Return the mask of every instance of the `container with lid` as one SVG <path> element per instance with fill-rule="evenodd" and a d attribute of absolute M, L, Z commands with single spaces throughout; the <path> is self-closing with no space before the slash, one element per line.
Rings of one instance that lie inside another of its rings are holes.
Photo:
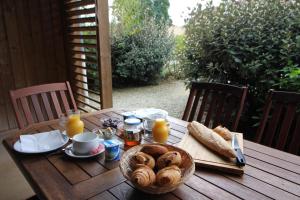
<path fill-rule="evenodd" d="M 141 120 L 137 118 L 132 118 L 129 118 L 124 121 L 124 140 L 125 146 L 129 146 L 129 147 L 133 146 L 138 145 L 141 143 L 141 138 L 143 130 L 143 128 Z"/>
<path fill-rule="evenodd" d="M 116 140 L 112 139 L 113 140 L 106 140 L 104 141 L 105 151 L 105 159 L 110 161 L 115 160 L 119 160 L 120 158 L 120 142 Z"/>

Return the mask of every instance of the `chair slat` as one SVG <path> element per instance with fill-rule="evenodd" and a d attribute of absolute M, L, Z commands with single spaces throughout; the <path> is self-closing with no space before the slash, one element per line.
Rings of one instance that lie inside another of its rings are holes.
<path fill-rule="evenodd" d="M 57 114 L 57 116 L 60 116 L 62 114 L 62 110 L 61 109 L 60 104 L 57 97 L 56 92 L 51 92 L 50 94 L 53 102 L 54 104 L 55 110 Z"/>
<path fill-rule="evenodd" d="M 34 122 L 32 115 L 31 114 L 31 113 L 28 102 L 27 97 L 24 97 L 20 98 L 21 103 L 23 111 L 24 111 L 24 114 L 29 125 L 30 124 Z"/>
<path fill-rule="evenodd" d="M 198 113 L 197 120 L 198 122 L 202 122 L 201 121 L 203 117 L 204 111 L 206 106 L 206 102 L 210 92 L 208 89 L 206 90 L 205 91 L 202 99 L 201 106 Z"/>
<path fill-rule="evenodd" d="M 273 141 L 275 133 L 277 129 L 278 121 L 279 123 L 280 116 L 282 112 L 282 104 L 278 103 L 276 103 L 275 109 L 274 109 L 271 121 L 269 122 L 267 130 L 267 136 L 264 140 L 264 144 L 269 145 L 271 145 Z"/>
<path fill-rule="evenodd" d="M 224 104 L 227 96 L 225 93 L 225 95 L 221 93 L 220 92 L 217 98 L 217 105 L 218 105 L 216 110 L 216 114 L 214 120 L 213 127 L 215 127 L 219 125 L 220 125 L 220 120 L 223 114 L 224 108 Z"/>
<path fill-rule="evenodd" d="M 14 110 L 14 112 L 16 116 L 18 125 L 20 129 L 25 127 L 25 124 L 23 120 L 22 119 L 21 112 L 20 114 L 19 110 L 16 97 L 15 98 L 15 93 L 12 91 L 10 91 L 10 95 Z"/>
<path fill-rule="evenodd" d="M 287 108 L 280 132 L 279 137 L 277 141 L 277 147 L 275 147 L 281 150 L 284 150 L 285 145 L 287 140 L 291 125 L 292 125 L 293 119 L 296 113 L 296 105 L 294 104 L 289 104 Z"/>
<path fill-rule="evenodd" d="M 69 82 L 67 80 L 66 84 L 67 88 L 71 101 L 72 105 L 74 110 L 77 111 L 77 106 L 73 95 L 71 87 Z"/>
<path fill-rule="evenodd" d="M 207 126 L 209 126 L 211 119 L 214 114 L 214 112 L 216 104 L 218 93 L 217 91 L 213 91 L 211 95 L 211 99 L 212 97 L 210 104 L 209 102 L 209 107 L 207 115 L 205 121 L 204 125 Z"/>
<path fill-rule="evenodd" d="M 238 106 L 238 103 L 233 101 L 238 99 L 235 98 L 230 94 L 229 96 L 228 94 L 227 100 L 224 111 L 224 121 L 222 125 L 227 127 L 228 128 L 233 131 L 236 131 L 236 129 L 234 129 L 234 119 L 236 122 L 237 118 L 234 116 L 237 116 L 237 111 L 236 107 Z"/>
<path fill-rule="evenodd" d="M 300 145 L 300 113 L 296 122 L 295 128 L 293 134 L 291 142 L 289 146 L 289 149 L 288 150 L 290 153 L 297 154 L 299 153 Z"/>
<path fill-rule="evenodd" d="M 245 107 L 244 106 L 244 105 L 248 91 L 248 88 L 247 87 L 243 87 L 243 91 L 240 102 L 238 107 L 241 108 Z M 232 130 L 235 131 L 237 130 L 238 126 L 238 122 L 237 118 L 238 119 L 241 117 L 242 113 L 242 111 L 244 110 L 240 109 L 238 110 L 237 111 L 236 118 L 233 125 Z"/>
<path fill-rule="evenodd" d="M 49 120 L 54 119 L 52 111 L 50 105 L 48 98 L 47 93 L 43 93 L 41 94 L 43 102 L 43 103 L 45 107 L 47 115 L 49 119 Z"/>
<path fill-rule="evenodd" d="M 268 116 L 270 112 L 272 105 L 272 94 L 273 90 L 270 90 L 266 101 L 266 104 L 263 111 L 263 115 L 258 128 L 257 131 L 255 138 L 255 141 L 260 142 L 262 141 L 262 139 L 265 128 L 268 118 Z"/>
<path fill-rule="evenodd" d="M 190 114 L 188 120 L 189 122 L 193 121 L 198 105 L 201 94 L 201 91 L 197 91 L 193 102 L 192 108 L 190 112 Z"/>
<path fill-rule="evenodd" d="M 190 113 L 191 109 L 191 108 L 193 104 L 194 99 L 197 92 L 196 88 L 192 88 L 190 91 L 190 93 L 188 99 L 187 105 L 186 105 L 184 113 L 182 119 L 186 121 L 188 121 L 188 117 Z"/>
<path fill-rule="evenodd" d="M 60 92 L 60 96 L 61 96 L 65 111 L 71 110 L 70 109 L 70 108 L 67 97 L 66 96 L 65 91 L 61 90 L 62 91 L 58 91 Z"/>
<path fill-rule="evenodd" d="M 45 120 L 42 113 L 41 107 L 39 103 L 37 95 L 32 95 L 31 98 L 33 105 L 34 108 L 39 122 L 45 121 Z"/>

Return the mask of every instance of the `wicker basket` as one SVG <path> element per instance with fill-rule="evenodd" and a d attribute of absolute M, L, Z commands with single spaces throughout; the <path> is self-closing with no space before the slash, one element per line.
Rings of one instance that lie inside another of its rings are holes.
<path fill-rule="evenodd" d="M 132 182 L 131 183 L 138 189 L 146 193 L 155 194 L 161 194 L 173 191 L 174 190 L 187 180 L 193 174 L 195 170 L 195 165 L 193 160 L 191 156 L 185 151 L 177 147 L 169 145 L 163 144 L 161 145 L 166 147 L 171 151 L 177 151 L 181 154 L 182 160 L 182 164 L 178 167 L 180 168 L 182 172 L 182 176 L 180 182 L 177 184 L 171 187 L 164 187 L 155 185 L 155 184 L 150 186 L 144 187 L 142 187 Z M 131 148 L 125 152 L 124 153 L 121 159 L 120 164 L 120 168 L 122 173 L 127 180 L 131 181 L 130 177 L 133 171 L 133 169 L 131 159 L 133 155 L 141 149 L 141 148 L 146 145 L 139 145 Z"/>

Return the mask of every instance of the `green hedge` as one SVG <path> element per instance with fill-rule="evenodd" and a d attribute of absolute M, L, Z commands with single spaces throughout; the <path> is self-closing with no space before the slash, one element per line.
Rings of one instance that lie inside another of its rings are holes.
<path fill-rule="evenodd" d="M 112 39 L 112 56 L 113 78 L 113 82 L 114 86 L 124 86 L 132 84 L 156 84 L 162 77 L 162 70 L 169 58 L 172 51 L 174 41 L 172 36 L 168 32 L 168 26 L 154 22 L 154 20 L 150 19 L 144 22 L 143 26 L 131 33 L 122 32 L 121 30 L 114 32 Z"/>
<path fill-rule="evenodd" d="M 248 97 L 249 106 L 247 115 L 253 118 L 259 116 L 261 112 L 258 110 L 261 106 L 269 89 L 300 91 L 300 71 L 299 67 L 300 59 L 300 1 L 264 0 L 255 0 L 243 1 L 223 0 L 219 7 L 214 7 L 211 2 L 204 8 L 199 5 L 196 9 L 192 11 L 186 27 L 186 39 L 183 63 L 185 78 L 189 81 L 202 79 L 238 85 L 245 85 L 249 86 L 250 94 Z"/>

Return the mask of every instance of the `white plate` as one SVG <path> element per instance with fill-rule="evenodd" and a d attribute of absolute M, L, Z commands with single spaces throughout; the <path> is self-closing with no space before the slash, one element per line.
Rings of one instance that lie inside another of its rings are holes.
<path fill-rule="evenodd" d="M 72 146 L 73 144 L 68 145 L 65 149 L 64 151 L 66 155 L 67 155 L 74 158 L 88 158 L 100 155 L 102 153 L 105 151 L 104 145 L 100 143 L 99 145 L 101 145 L 101 150 L 96 154 L 94 154 L 90 155 L 92 154 L 82 155 L 74 154 L 72 150 Z"/>
<path fill-rule="evenodd" d="M 53 151 L 60 148 L 66 144 L 69 140 L 69 139 L 66 135 L 62 134 L 63 135 L 63 139 L 64 139 L 63 143 L 60 144 L 55 146 L 51 146 L 51 148 L 50 149 L 46 149 L 38 151 L 23 151 L 21 147 L 21 143 L 20 140 L 19 140 L 15 142 L 13 148 L 14 146 L 14 150 L 21 153 L 32 154 L 46 153 L 47 152 Z"/>

